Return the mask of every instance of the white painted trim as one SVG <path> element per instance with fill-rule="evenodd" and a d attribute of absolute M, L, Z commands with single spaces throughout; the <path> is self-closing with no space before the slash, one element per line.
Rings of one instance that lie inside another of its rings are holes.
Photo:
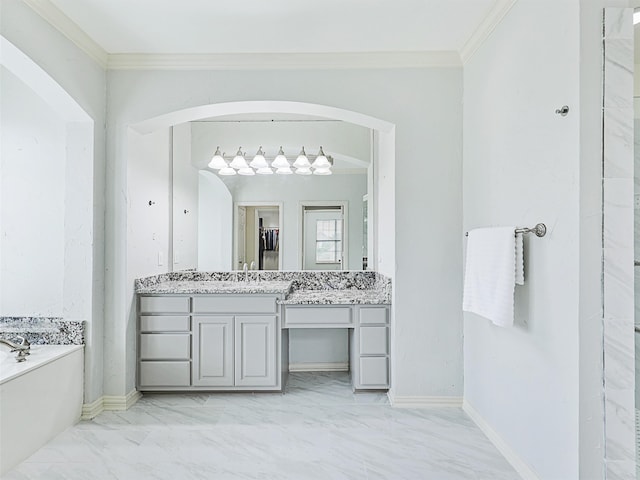
<path fill-rule="evenodd" d="M 463 65 L 467 63 L 481 46 L 490 36 L 495 29 L 501 22 L 514 5 L 516 4 L 517 0 L 497 0 L 492 7 L 486 16 L 467 40 L 460 51 L 460 55 Z"/>
<path fill-rule="evenodd" d="M 104 396 L 104 407 L 105 411 L 122 411 L 127 410 L 137 402 L 143 396 L 140 392 L 134 389 L 125 396 Z"/>
<path fill-rule="evenodd" d="M 145 120 L 129 126 L 142 135 L 150 133 L 162 128 L 167 128 L 173 125 L 194 121 L 228 115 L 250 113 L 283 113 L 300 114 L 322 118 L 344 121 L 386 133 L 395 132 L 395 125 L 389 122 L 357 112 L 329 106 L 302 102 L 282 101 L 243 101 L 218 103 L 193 107 L 175 111 Z"/>
<path fill-rule="evenodd" d="M 334 362 L 330 363 L 289 363 L 289 372 L 324 372 L 322 371 L 331 372 L 342 372 L 349 371 L 349 362 Z"/>
<path fill-rule="evenodd" d="M 84 420 L 90 420 L 96 417 L 104 411 L 104 406 L 103 397 L 101 397 L 88 404 L 83 404 L 82 408 L 81 419 Z"/>
<path fill-rule="evenodd" d="M 397 396 L 390 390 L 387 395 L 392 406 L 396 408 L 421 408 L 444 407 L 462 407 L 462 397 L 452 396 Z"/>
<path fill-rule="evenodd" d="M 74 22 L 52 3 L 48 0 L 23 0 L 23 2 L 39 15 L 103 68 L 107 68 L 109 55 L 103 48 L 88 35 Z"/>
<path fill-rule="evenodd" d="M 354 52 L 332 53 L 327 52 L 311 53 L 226 53 L 204 54 L 114 54 L 108 55 L 108 69 L 113 70 L 135 69 L 140 70 L 150 69 L 177 70 L 254 70 L 277 69 L 361 69 L 376 68 L 380 69 L 442 67 L 459 67 L 463 64 L 457 51 L 420 51 L 418 52 Z"/>
<path fill-rule="evenodd" d="M 513 467 L 524 480 L 539 480 L 540 478 L 535 472 L 501 437 L 486 421 L 476 409 L 465 399 L 462 406 L 463 410 L 474 422 L 493 444 L 496 448 Z"/>
<path fill-rule="evenodd" d="M 84 122 L 93 124 L 93 120 L 71 96 L 44 70 L 22 51 L 0 34 L 0 64 L 10 71 L 36 93 L 66 122 Z"/>
<path fill-rule="evenodd" d="M 127 410 L 137 402 L 143 396 L 140 392 L 134 389 L 125 396 L 103 396 L 88 404 L 83 404 L 81 418 L 83 420 L 90 420 L 96 417 L 105 411 L 122 411 Z"/>

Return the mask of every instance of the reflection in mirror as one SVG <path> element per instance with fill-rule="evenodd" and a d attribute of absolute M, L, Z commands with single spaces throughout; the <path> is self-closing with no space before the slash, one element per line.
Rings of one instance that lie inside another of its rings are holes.
<path fill-rule="evenodd" d="M 244 264 L 263 270 L 338 269 L 359 270 L 363 268 L 367 235 L 363 197 L 372 194 L 373 177 L 371 157 L 372 133 L 370 129 L 339 121 L 278 114 L 255 114 L 192 122 L 175 126 L 173 130 L 173 269 L 223 270 L 242 269 Z M 228 159 L 240 149 L 248 163 L 260 148 L 268 162 L 272 163 L 281 146 L 288 161 L 293 163 L 303 147 L 309 152 L 318 152 L 320 147 L 334 159 L 331 175 L 245 175 L 222 176 L 208 165 L 218 146 Z M 340 251 L 334 251 L 333 263 L 325 260 L 305 266 L 302 204 L 332 205 L 341 204 L 344 212 L 340 242 L 330 244 L 323 240 L 322 248 L 339 245 Z"/>
<path fill-rule="evenodd" d="M 235 237 L 236 259 L 235 264 L 237 269 L 242 269 L 245 263 L 250 270 L 281 270 L 281 246 L 280 241 L 282 236 L 280 210 L 280 205 L 254 204 L 247 204 L 241 202 L 236 204 L 235 215 Z"/>

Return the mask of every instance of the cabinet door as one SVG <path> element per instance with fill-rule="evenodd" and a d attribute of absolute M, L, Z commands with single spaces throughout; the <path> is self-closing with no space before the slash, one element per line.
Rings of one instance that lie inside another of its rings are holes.
<path fill-rule="evenodd" d="M 277 386 L 277 360 L 276 316 L 235 316 L 235 386 Z"/>
<path fill-rule="evenodd" d="M 192 318 L 193 332 L 193 346 L 192 381 L 194 386 L 233 386 L 233 316 L 206 316 Z"/>

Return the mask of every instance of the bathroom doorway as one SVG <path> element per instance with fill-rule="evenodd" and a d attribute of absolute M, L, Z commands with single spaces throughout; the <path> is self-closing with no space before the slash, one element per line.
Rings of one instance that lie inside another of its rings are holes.
<path fill-rule="evenodd" d="M 344 270 L 348 262 L 348 229 L 344 227 L 348 224 L 348 213 L 347 202 L 326 202 L 322 204 L 304 203 L 301 210 L 302 220 L 300 224 L 302 229 L 300 237 L 302 245 L 301 252 L 301 260 L 302 270 Z"/>
<path fill-rule="evenodd" d="M 235 206 L 234 219 L 235 257 L 234 261 L 235 269 L 239 270 L 243 269 L 245 262 L 250 270 L 281 270 L 283 253 L 282 248 L 282 205 L 273 203 L 253 202 L 237 202 Z"/>

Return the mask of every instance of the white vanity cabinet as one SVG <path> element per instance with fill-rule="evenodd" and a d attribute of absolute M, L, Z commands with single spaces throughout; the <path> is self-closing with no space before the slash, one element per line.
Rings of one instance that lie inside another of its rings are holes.
<path fill-rule="evenodd" d="M 144 391 L 196 390 L 281 390 L 280 356 L 280 307 L 277 303 L 278 294 L 194 294 L 188 295 L 139 296 L 138 375 L 138 389 Z"/>
<path fill-rule="evenodd" d="M 277 317 L 273 315 L 239 315 L 235 316 L 193 316 L 193 386 L 232 387 L 276 387 L 278 382 L 277 369 Z"/>
<path fill-rule="evenodd" d="M 376 389 L 388 389 L 390 385 L 390 345 L 389 308 L 384 305 L 357 305 L 355 309 L 356 327 L 350 343 L 350 361 L 353 386 L 355 390 Z"/>
<path fill-rule="evenodd" d="M 283 313 L 284 318 L 283 323 L 283 329 L 311 329 L 328 328 L 349 329 L 349 359 L 352 383 L 354 390 L 384 390 L 390 388 L 390 333 L 389 306 L 385 304 L 355 304 L 351 305 L 343 304 L 286 304 Z"/>

